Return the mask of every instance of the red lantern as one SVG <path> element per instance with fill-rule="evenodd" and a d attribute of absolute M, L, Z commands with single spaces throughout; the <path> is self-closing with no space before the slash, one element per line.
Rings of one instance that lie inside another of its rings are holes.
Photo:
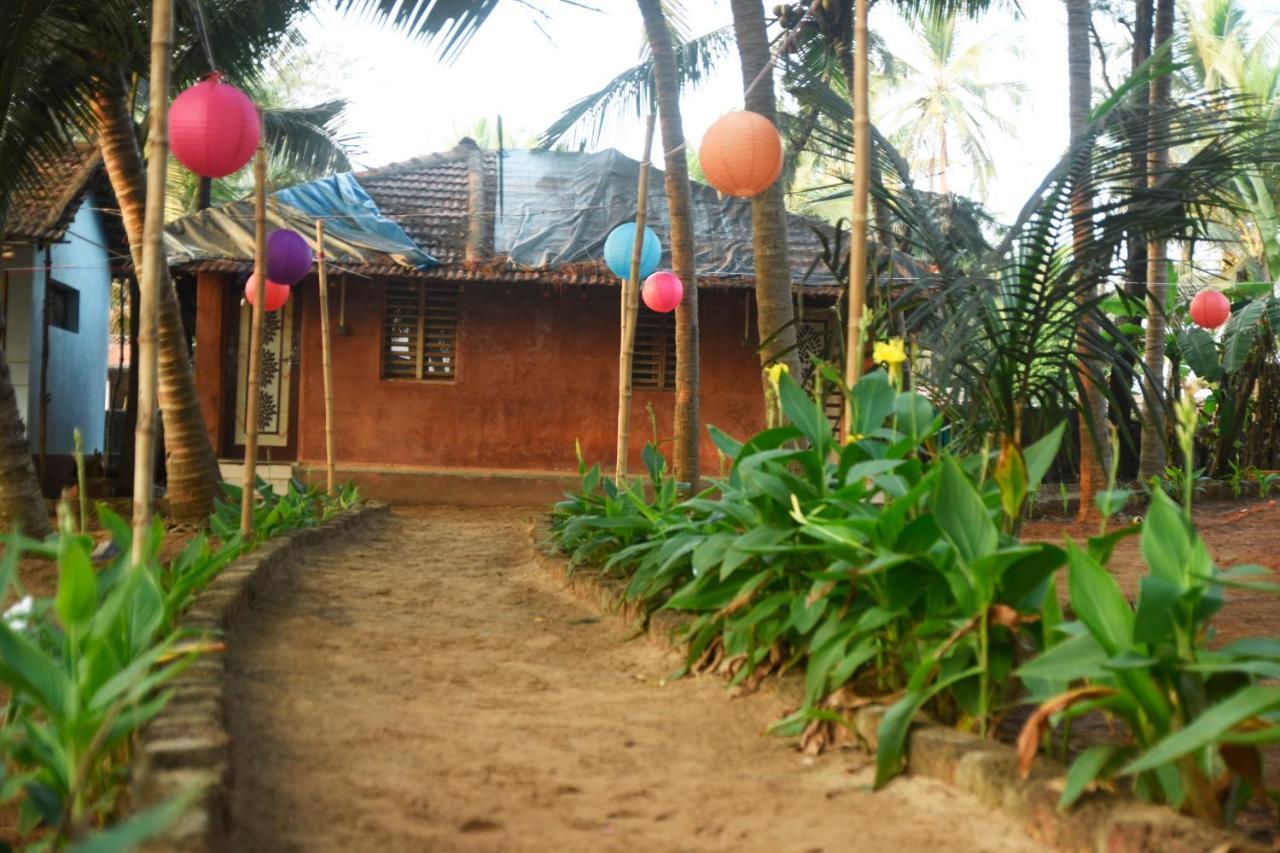
<path fill-rule="evenodd" d="M 289 298 L 291 288 L 287 285 L 280 284 L 268 280 L 265 285 L 265 311 L 274 312 L 283 306 Z M 256 305 L 257 285 L 257 275 L 251 275 L 245 284 L 245 298 L 251 306 Z"/>
<path fill-rule="evenodd" d="M 781 174 L 783 163 L 782 141 L 778 131 L 768 119 L 755 112 L 741 111 L 727 114 L 715 122 L 704 135 L 699 152 L 701 168 L 711 186 L 726 195 L 745 198 L 756 196 L 768 188 Z"/>
<path fill-rule="evenodd" d="M 1215 329 L 1221 326 L 1230 318 L 1231 308 L 1228 298 L 1221 292 L 1216 290 L 1202 290 L 1193 299 L 1190 305 L 1190 312 L 1191 318 L 1197 325 L 1207 329 Z"/>
<path fill-rule="evenodd" d="M 681 281 L 674 273 L 667 271 L 657 271 L 648 277 L 643 284 L 642 295 L 643 300 L 650 309 L 659 313 L 668 313 L 676 309 L 683 299 L 683 286 Z"/>
<path fill-rule="evenodd" d="M 222 82 L 220 73 L 213 72 L 200 82 L 180 93 L 170 105 L 168 120 L 170 148 L 175 158 L 192 172 L 208 178 L 222 178 L 238 170 L 250 160 L 259 142 L 261 127 L 257 109 L 247 95 L 235 87 Z"/>

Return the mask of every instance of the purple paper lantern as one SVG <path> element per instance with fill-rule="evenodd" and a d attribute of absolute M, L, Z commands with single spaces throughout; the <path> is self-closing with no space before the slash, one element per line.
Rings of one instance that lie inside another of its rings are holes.
<path fill-rule="evenodd" d="M 269 281 L 289 285 L 295 284 L 310 272 L 313 259 L 312 251 L 306 240 L 300 235 L 292 230 L 281 229 L 272 231 L 267 238 L 267 277 Z"/>

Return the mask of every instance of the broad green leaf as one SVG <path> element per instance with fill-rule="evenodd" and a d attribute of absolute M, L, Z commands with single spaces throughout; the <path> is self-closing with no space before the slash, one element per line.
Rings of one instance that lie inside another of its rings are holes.
<path fill-rule="evenodd" d="M 74 712 L 73 686 L 69 677 L 51 657 L 20 633 L 13 630 L 4 620 L 0 620 L 0 678 L 13 692 L 24 691 L 52 717 L 60 719 Z"/>
<path fill-rule="evenodd" d="M 84 838 L 72 843 L 69 849 L 70 853 L 126 853 L 140 847 L 144 842 L 157 836 L 177 820 L 196 800 L 203 792 L 203 786 L 193 786 L 160 804 L 138 812 L 112 827 L 95 832 Z"/>
<path fill-rule="evenodd" d="M 58 586 L 54 608 L 64 628 L 72 632 L 81 632 L 92 620 L 98 597 L 97 578 L 92 567 L 87 550 L 77 537 L 63 535 L 60 542 L 58 563 L 59 567 Z"/>
<path fill-rule="evenodd" d="M 897 393 L 890 384 L 886 373 L 881 370 L 875 370 L 861 378 L 853 390 L 853 410 L 852 427 L 849 432 L 853 435 L 867 435 L 881 427 L 892 412 L 896 401 Z"/>
<path fill-rule="evenodd" d="M 1065 811 L 1084 793 L 1088 785 L 1096 780 L 1103 772 L 1112 759 L 1123 748 L 1113 745 L 1102 744 L 1090 747 L 1080 754 L 1072 764 L 1067 774 L 1064 789 L 1057 806 L 1058 810 Z"/>
<path fill-rule="evenodd" d="M 1023 455 L 1012 442 L 1006 442 L 997 460 L 993 477 L 999 491 L 1001 508 L 1007 519 L 1016 520 L 1020 515 L 1028 493 L 1028 477 Z"/>
<path fill-rule="evenodd" d="M 1181 590 L 1179 586 L 1167 579 L 1156 575 L 1146 575 L 1140 578 L 1138 601 L 1134 625 L 1134 641 L 1139 642 L 1151 643 L 1162 641 L 1173 641 L 1179 601 Z"/>
<path fill-rule="evenodd" d="M 1213 705 L 1186 727 L 1167 736 L 1137 759 L 1124 767 L 1122 772 L 1129 774 L 1145 772 L 1174 761 L 1197 750 L 1215 743 L 1237 725 L 1261 713 L 1280 709 L 1280 686 L 1254 684 L 1239 690 L 1229 698 Z"/>
<path fill-rule="evenodd" d="M 820 404 L 789 375 L 783 375 L 779 382 L 779 396 L 784 415 L 805 437 L 814 448 L 823 453 L 830 446 L 832 439 L 830 422 L 827 418 Z"/>
<path fill-rule="evenodd" d="M 981 668 L 973 667 L 941 678 L 930 686 L 909 691 L 885 713 L 877 729 L 877 742 L 875 788 L 881 788 L 898 773 L 903 763 L 906 741 L 912 720 L 917 712 L 935 695 L 962 680 L 981 673 Z"/>
<path fill-rule="evenodd" d="M 1057 682 L 1068 682 L 1080 679 L 1105 679 L 1109 674 L 1104 665 L 1108 658 L 1107 652 L 1090 633 L 1083 633 L 1057 643 L 1019 668 L 1017 673 L 1024 679 L 1036 678 Z"/>
<path fill-rule="evenodd" d="M 934 515 L 939 526 L 956 548 L 962 560 L 968 564 L 994 551 L 998 542 L 998 532 L 985 504 L 967 475 L 953 457 L 947 455 L 942 462 L 942 472 L 935 498 Z"/>
<path fill-rule="evenodd" d="M 1181 590 L 1185 590 L 1191 581 L 1188 575 L 1192 554 L 1192 540 L 1194 535 L 1189 528 L 1180 508 L 1161 490 L 1154 490 L 1145 522 L 1141 542 L 1141 548 L 1146 562 L 1153 575 L 1164 579 L 1175 585 Z"/>
<path fill-rule="evenodd" d="M 1260 299 L 1249 303 L 1239 310 L 1233 313 L 1226 326 L 1223 335 L 1223 369 L 1225 373 L 1234 373 L 1243 366 L 1255 342 L 1261 319 L 1266 308 L 1266 303 Z"/>
<path fill-rule="evenodd" d="M 1029 493 L 1034 493 L 1039 487 L 1057 454 L 1065 431 L 1066 421 L 1064 420 L 1053 430 L 1032 444 L 1023 449 L 1023 457 L 1027 478 L 1027 488 Z"/>
<path fill-rule="evenodd" d="M 1218 358 L 1217 348 L 1211 334 L 1198 326 L 1178 334 L 1178 344 L 1185 362 L 1197 376 L 1210 381 L 1218 381 L 1222 376 L 1222 366 Z"/>
<path fill-rule="evenodd" d="M 1073 542 L 1069 542 L 1067 548 L 1069 572 L 1069 595 L 1072 608 L 1103 649 L 1112 657 L 1129 650 L 1132 645 L 1134 615 L 1117 582 L 1105 569 Z"/>

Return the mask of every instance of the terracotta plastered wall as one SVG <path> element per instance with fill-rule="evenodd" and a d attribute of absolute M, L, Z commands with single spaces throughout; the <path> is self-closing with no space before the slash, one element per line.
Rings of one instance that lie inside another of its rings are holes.
<path fill-rule="evenodd" d="M 457 378 L 452 384 L 381 380 L 379 373 L 383 290 L 374 282 L 353 277 L 348 280 L 345 318 L 351 334 L 333 338 L 338 457 L 342 462 L 425 467 L 569 471 L 576 469 L 575 440 L 580 441 L 587 460 L 613 460 L 617 398 L 618 291 L 604 288 L 570 288 L 545 294 L 539 285 L 465 284 L 459 314 Z M 705 292 L 702 297 L 702 419 L 735 435 L 746 435 L 764 425 L 754 334 L 744 342 L 746 292 Z M 323 407 L 318 304 L 314 279 L 302 284 L 303 323 L 300 398 L 299 459 L 319 462 L 324 456 Z M 636 390 L 633 406 L 633 465 L 639 466 L 642 443 L 652 435 L 646 404 L 653 404 L 660 438 L 670 439 L 674 391 Z M 715 475 L 718 466 L 716 451 L 703 432 L 704 472 Z"/>

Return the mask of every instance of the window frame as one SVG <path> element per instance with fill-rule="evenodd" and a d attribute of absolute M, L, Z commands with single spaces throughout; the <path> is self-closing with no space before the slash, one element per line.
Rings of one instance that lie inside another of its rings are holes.
<path fill-rule="evenodd" d="M 80 290 L 58 279 L 48 278 L 45 284 L 46 289 L 45 310 L 50 313 L 46 320 L 50 328 L 57 328 L 72 334 L 78 334 L 80 329 Z M 54 314 L 55 294 L 60 298 L 61 309 L 60 316 Z"/>
<path fill-rule="evenodd" d="M 444 385 L 454 384 L 458 381 L 460 358 L 460 338 L 459 329 L 463 288 L 460 283 L 417 280 L 391 280 L 385 282 L 382 291 L 379 356 L 379 381 L 401 383 Z M 413 375 L 388 375 L 388 361 L 394 336 L 390 334 L 392 328 L 389 317 L 390 301 L 394 289 L 416 289 L 417 303 L 413 324 L 409 326 L 409 334 L 405 336 L 411 341 Z M 438 300 L 442 297 L 451 303 L 452 311 L 448 321 L 450 338 L 446 358 L 449 369 L 447 373 L 432 370 L 433 366 L 428 355 L 433 337 L 429 325 L 431 293 L 434 289 Z"/>

